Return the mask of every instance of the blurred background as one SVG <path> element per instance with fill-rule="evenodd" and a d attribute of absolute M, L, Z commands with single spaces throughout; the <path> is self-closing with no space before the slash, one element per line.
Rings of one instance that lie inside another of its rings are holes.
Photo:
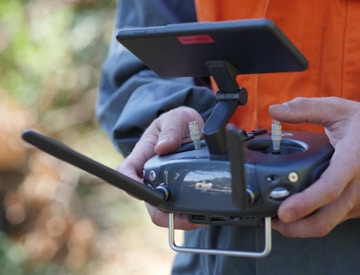
<path fill-rule="evenodd" d="M 25 144 L 19 137 L 25 128 L 34 128 L 113 168 L 119 165 L 121 158 L 96 122 L 94 111 L 101 65 L 105 58 L 113 26 L 116 0 L 0 0 L 0 239 L 0 274 L 168 274 L 174 254 L 167 244 L 167 230 L 152 225 L 143 204 L 128 196 L 123 192 L 96 178 L 51 157 Z"/>

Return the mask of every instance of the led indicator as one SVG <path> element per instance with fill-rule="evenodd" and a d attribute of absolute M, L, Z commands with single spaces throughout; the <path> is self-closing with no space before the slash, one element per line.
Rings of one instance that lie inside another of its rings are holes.
<path fill-rule="evenodd" d="M 214 41 L 210 35 L 204 34 L 202 35 L 194 35 L 178 36 L 177 38 L 180 43 L 186 45 L 197 44 L 201 44 L 214 43 Z"/>

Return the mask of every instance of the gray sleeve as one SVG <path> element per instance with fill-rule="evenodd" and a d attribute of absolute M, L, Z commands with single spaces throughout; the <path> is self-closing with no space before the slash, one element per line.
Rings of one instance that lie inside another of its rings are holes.
<path fill-rule="evenodd" d="M 96 114 L 102 127 L 123 155 L 128 155 L 143 132 L 155 118 L 162 113 L 179 106 L 190 106 L 197 110 L 205 119 L 215 103 L 215 98 L 210 88 L 209 80 L 205 78 L 173 78 L 169 79 L 161 78 L 148 68 L 138 59 L 118 43 L 113 36 L 108 55 L 103 65 Z M 116 15 L 115 29 L 131 27 L 137 27 L 196 21 L 196 15 L 193 1 L 187 0 L 119 0 Z"/>

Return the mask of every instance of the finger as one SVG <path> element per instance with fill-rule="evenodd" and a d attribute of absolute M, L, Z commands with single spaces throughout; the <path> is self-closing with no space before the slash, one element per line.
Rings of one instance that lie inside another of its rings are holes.
<path fill-rule="evenodd" d="M 325 126 L 329 125 L 330 122 L 334 122 L 334 119 L 339 120 L 348 109 L 346 106 L 351 103 L 346 100 L 341 99 L 332 97 L 322 98 L 301 98 L 299 97 L 287 102 L 270 106 L 269 109 L 270 114 L 274 119 L 286 122 L 295 123 L 308 122 L 318 124 Z"/>
<path fill-rule="evenodd" d="M 303 238 L 314 237 L 322 237 L 326 235 L 340 223 L 348 219 L 348 213 L 352 210 L 353 206 L 351 196 L 352 188 L 347 188 L 344 195 L 340 197 L 340 199 L 320 209 L 311 215 L 303 219 L 296 221 L 292 223 L 284 223 L 279 220 L 273 220 L 272 227 L 273 225 L 273 229 L 277 230 L 284 235 L 288 237 L 299 237 Z"/>
<path fill-rule="evenodd" d="M 130 177 L 134 178 L 134 179 L 142 177 L 142 172 L 145 162 L 153 156 L 155 155 L 154 147 L 157 140 L 157 134 L 150 132 L 153 130 L 149 129 L 149 134 L 143 135 L 141 141 L 137 143 L 132 152 L 128 157 L 124 159 L 120 166 L 119 165 L 118 171 L 125 174 Z"/>
<path fill-rule="evenodd" d="M 179 148 L 181 144 L 187 141 L 190 141 L 189 126 L 189 122 L 196 120 L 201 130 L 203 126 L 203 122 L 202 118 L 198 112 L 193 109 L 186 107 L 181 107 L 170 111 L 161 117 L 156 121 L 158 129 L 162 129 L 159 133 L 159 138 L 155 148 L 156 153 L 160 154 L 164 154 L 172 152 Z"/>
<path fill-rule="evenodd" d="M 164 212 L 157 209 L 147 204 L 147 208 L 152 221 L 155 225 L 168 228 L 169 226 L 169 213 Z M 188 230 L 196 229 L 197 228 L 205 226 L 203 225 L 199 225 L 190 223 L 188 219 L 186 214 L 176 213 L 174 217 L 174 225 L 175 229 Z"/>
<path fill-rule="evenodd" d="M 153 122 L 146 130 L 139 141 L 134 148 L 131 154 L 125 159 L 120 167 L 120 171 L 133 176 L 136 174 L 137 176 L 141 177 L 143 167 L 146 161 L 156 154 L 165 154 L 173 152 L 181 145 L 184 140 L 189 139 L 189 134 L 188 123 L 194 120 L 198 122 L 199 127 L 203 128 L 203 120 L 199 113 L 194 109 L 187 107 L 179 107 L 161 115 L 158 119 L 154 120 Z"/>
<path fill-rule="evenodd" d="M 321 211 L 318 213 L 316 213 L 307 218 L 302 219 L 292 223 L 284 223 L 279 220 L 274 220 L 272 223 L 272 228 L 278 231 L 283 235 L 287 237 L 298 238 L 322 237 L 328 234 L 339 222 L 338 218 L 334 216 L 330 216 L 325 214 L 326 211 Z"/>
<path fill-rule="evenodd" d="M 145 162 L 157 153 L 163 154 L 171 152 L 172 148 L 176 149 L 181 145 L 182 133 L 181 126 L 182 122 L 178 120 L 178 114 L 182 110 L 178 110 L 172 115 L 172 111 L 165 113 L 157 119 L 153 121 L 149 127 L 147 128 L 129 156 L 125 159 L 120 167 L 121 171 L 127 171 L 133 176 L 136 170 L 136 175 L 141 176 L 142 170 Z M 158 153 L 156 147 L 159 152 Z"/>
<path fill-rule="evenodd" d="M 345 156 L 344 154 L 339 154 L 337 150 L 334 154 L 329 166 L 323 173 L 318 180 L 306 189 L 305 190 L 290 197 L 281 204 L 278 211 L 279 218 L 282 222 L 289 223 L 296 221 L 312 213 L 322 207 L 338 199 L 345 189 L 348 183 L 352 181 L 356 164 Z"/>

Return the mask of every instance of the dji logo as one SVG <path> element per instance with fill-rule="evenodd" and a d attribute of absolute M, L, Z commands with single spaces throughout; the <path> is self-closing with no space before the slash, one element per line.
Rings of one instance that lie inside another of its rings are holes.
<path fill-rule="evenodd" d="M 196 182 L 195 185 L 195 189 L 198 190 L 202 191 L 203 192 L 207 192 L 207 191 L 212 189 L 213 184 L 211 182 L 207 182 L 203 181 L 201 182 Z"/>

